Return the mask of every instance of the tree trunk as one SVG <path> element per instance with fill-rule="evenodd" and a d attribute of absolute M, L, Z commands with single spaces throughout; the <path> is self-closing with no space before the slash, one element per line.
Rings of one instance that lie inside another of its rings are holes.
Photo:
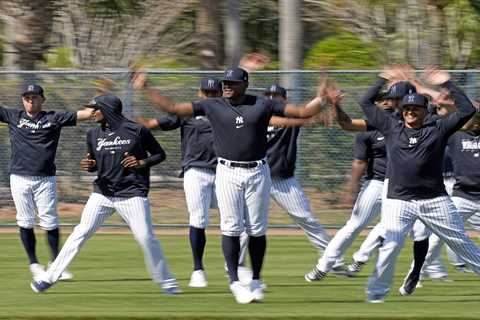
<path fill-rule="evenodd" d="M 199 52 L 198 53 L 202 68 L 212 70 L 217 69 L 219 65 L 219 35 L 218 12 L 218 1 L 214 0 L 201 0 L 197 10 L 196 27 L 197 38 L 199 42 L 198 45 Z"/>
<path fill-rule="evenodd" d="M 239 0 L 228 0 L 227 14 L 225 18 L 225 47 L 226 63 L 227 67 L 234 66 L 238 65 L 242 55 L 242 30 L 240 14 L 240 4 Z"/>

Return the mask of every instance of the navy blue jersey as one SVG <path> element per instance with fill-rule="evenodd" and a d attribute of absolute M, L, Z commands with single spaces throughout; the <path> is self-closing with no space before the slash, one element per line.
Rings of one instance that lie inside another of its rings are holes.
<path fill-rule="evenodd" d="M 404 200 L 427 199 L 447 194 L 443 183 L 442 168 L 442 161 L 447 141 L 450 136 L 464 125 L 475 113 L 475 109 L 468 98 L 450 81 L 443 85 L 450 91 L 459 111 L 450 114 L 445 118 L 438 119 L 434 121 L 425 122 L 423 126 L 417 129 L 407 128 L 404 123 L 387 116 L 374 105 L 374 98 L 386 80 L 380 80 L 371 88 L 367 92 L 360 102 L 361 106 L 367 117 L 370 124 L 376 127 L 385 137 L 388 157 L 387 174 L 389 181 L 387 198 Z"/>
<path fill-rule="evenodd" d="M 354 149 L 354 158 L 360 160 L 368 161 L 367 170 L 364 177 L 365 180 L 376 180 L 383 181 L 385 178 L 387 163 L 387 157 L 385 143 L 385 138 L 379 131 L 375 130 L 376 131 L 371 131 L 359 133 L 356 135 Z"/>
<path fill-rule="evenodd" d="M 300 127 L 285 128 L 281 127 L 268 126 L 267 143 L 267 160 L 269 164 L 272 177 L 279 178 L 290 178 L 294 175 L 297 151 L 297 138 L 300 131 Z"/>
<path fill-rule="evenodd" d="M 11 160 L 10 171 L 12 174 L 33 176 L 54 176 L 56 171 L 55 162 L 55 157 L 62 126 L 75 126 L 77 118 L 76 112 L 68 112 L 41 111 L 33 119 L 28 116 L 24 110 L 18 109 L 9 109 L 0 107 L 0 121 L 8 123 L 10 136 L 11 148 Z"/>
<path fill-rule="evenodd" d="M 455 183 L 452 195 L 461 197 L 477 201 L 480 199 L 480 135 L 468 132 L 459 131 L 450 137 L 448 141 L 448 154 L 452 161 L 453 168 L 455 179 Z"/>
<path fill-rule="evenodd" d="M 268 124 L 272 115 L 284 116 L 285 103 L 279 101 L 251 95 L 246 95 L 242 104 L 236 105 L 232 105 L 228 99 L 224 98 L 211 98 L 199 101 L 193 102 L 194 116 L 205 115 L 210 121 L 213 129 L 215 150 L 218 156 L 229 160 L 238 161 L 255 161 L 265 158 L 267 147 L 267 130 Z"/>
<path fill-rule="evenodd" d="M 184 171 L 191 167 L 196 167 L 214 169 L 216 168 L 217 158 L 214 149 L 214 142 L 212 128 L 208 119 L 204 116 L 191 117 L 187 118 L 182 118 L 175 115 L 170 115 L 157 119 L 159 125 L 158 128 L 165 131 L 174 130 L 181 127 L 181 160 L 182 170 Z"/>
<path fill-rule="evenodd" d="M 443 159 L 442 168 L 443 176 L 445 177 L 449 177 L 454 176 L 452 159 L 451 158 L 449 155 L 449 150 L 448 143 L 445 150 L 445 154 Z"/>

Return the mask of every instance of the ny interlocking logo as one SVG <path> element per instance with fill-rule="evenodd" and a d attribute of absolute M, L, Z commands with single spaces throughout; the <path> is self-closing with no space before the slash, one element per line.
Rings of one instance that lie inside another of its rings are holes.
<path fill-rule="evenodd" d="M 244 125 L 244 120 L 242 116 L 237 116 L 235 119 L 235 126 L 238 130 L 238 128 L 242 128 Z"/>

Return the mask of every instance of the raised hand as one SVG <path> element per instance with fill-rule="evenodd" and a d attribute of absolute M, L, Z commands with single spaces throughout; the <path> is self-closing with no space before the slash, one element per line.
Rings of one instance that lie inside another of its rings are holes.
<path fill-rule="evenodd" d="M 423 80 L 431 85 L 440 85 L 450 80 L 450 75 L 445 71 L 439 70 L 435 68 L 429 68 L 425 70 L 425 71 L 422 75 Z"/>
<path fill-rule="evenodd" d="M 92 159 L 90 153 L 86 153 L 86 158 L 81 160 L 80 162 L 80 166 L 81 170 L 85 171 L 89 171 L 92 169 L 96 166 L 96 161 Z"/>
<path fill-rule="evenodd" d="M 138 90 L 143 89 L 147 87 L 147 75 L 144 73 L 139 72 L 135 72 L 133 75 L 132 80 L 132 85 L 134 89 Z"/>
<path fill-rule="evenodd" d="M 448 91 L 446 90 L 441 90 L 435 99 L 432 101 L 435 105 L 447 107 L 455 107 L 455 102 L 450 97 L 450 95 Z"/>
<path fill-rule="evenodd" d="M 240 61 L 239 66 L 249 72 L 252 71 L 263 69 L 270 61 L 271 60 L 269 56 L 265 54 L 257 53 L 251 53 L 242 57 Z"/>

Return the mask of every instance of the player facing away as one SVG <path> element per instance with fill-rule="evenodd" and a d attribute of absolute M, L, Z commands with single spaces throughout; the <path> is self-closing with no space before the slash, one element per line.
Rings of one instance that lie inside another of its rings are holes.
<path fill-rule="evenodd" d="M 266 249 L 266 232 L 268 225 L 268 208 L 271 183 L 270 172 L 266 159 L 267 139 L 267 128 L 272 115 L 307 118 L 319 113 L 322 107 L 321 98 L 315 98 L 306 106 L 295 106 L 245 93 L 248 86 L 248 73 L 240 68 L 226 69 L 222 82 L 223 88 L 223 97 L 207 99 L 190 103 L 175 103 L 166 97 L 158 96 L 155 102 L 164 111 L 182 116 L 193 116 L 205 115 L 210 121 L 213 130 L 215 150 L 218 157 L 218 162 L 215 181 L 217 199 L 221 218 L 222 248 L 230 277 L 230 289 L 238 303 L 248 303 L 263 300 L 264 294 L 260 276 Z M 249 250 L 252 267 L 252 280 L 249 287 L 243 286 L 238 277 L 238 265 L 240 249 L 239 237 L 245 229 L 249 237 Z M 137 74 L 134 78 L 134 86 L 141 89 L 145 84 L 145 75 Z"/>
<path fill-rule="evenodd" d="M 402 112 L 404 121 L 395 120 L 387 116 L 373 104 L 375 96 L 369 91 L 376 90 L 377 84 L 367 92 L 361 100 L 360 104 L 369 122 L 385 136 L 388 158 L 387 170 L 389 178 L 387 196 L 383 201 L 381 222 L 383 226 L 385 239 L 379 250 L 379 256 L 373 273 L 369 279 L 366 290 L 368 302 L 375 303 L 383 302 L 389 291 L 393 277 L 395 261 L 402 247 L 406 235 L 412 228 L 418 218 L 445 242 L 480 274 L 480 251 L 466 235 L 462 219 L 445 191 L 442 173 L 442 161 L 447 139 L 473 116 L 475 109 L 467 97 L 450 81 L 447 73 L 431 69 L 427 74 L 431 84 L 443 86 L 449 90 L 458 110 L 445 118 L 424 122 L 428 112 L 427 109 L 428 101 L 425 96 L 418 94 L 409 94 L 402 99 Z M 388 77 L 388 72 L 383 75 Z"/>
<path fill-rule="evenodd" d="M 22 97 L 23 109 L 13 109 L 0 107 L 0 121 L 8 124 L 11 144 L 10 187 L 16 210 L 16 220 L 19 227 L 20 238 L 28 257 L 32 275 L 35 280 L 44 272 L 44 266 L 40 264 L 36 254 L 36 240 L 34 229 L 37 213 L 40 228 L 46 231 L 48 245 L 50 249 L 52 262 L 56 257 L 59 251 L 60 234 L 57 207 L 56 178 L 55 158 L 62 127 L 75 126 L 77 121 L 90 119 L 92 109 L 87 109 L 75 112 L 44 111 L 43 106 L 45 99 L 43 87 L 35 84 L 27 84 L 22 89 Z M 61 280 L 71 279 L 73 275 L 65 270 L 61 276 Z"/>
<path fill-rule="evenodd" d="M 208 281 L 203 262 L 203 256 L 206 245 L 206 235 L 205 230 L 209 224 L 209 210 L 215 190 L 215 174 L 217 159 L 214 148 L 213 134 L 210 122 L 205 116 L 187 117 L 183 118 L 173 114 L 156 119 L 136 119 L 151 129 L 157 128 L 163 131 L 174 130 L 180 128 L 181 132 L 181 160 L 183 184 L 189 215 L 189 238 L 193 259 L 193 271 L 190 278 L 189 287 L 207 287 Z M 222 88 L 218 78 L 206 77 L 201 79 L 198 95 L 199 99 L 222 97 Z M 156 91 L 148 91 L 149 96 L 154 102 L 156 98 Z"/>
<path fill-rule="evenodd" d="M 99 126 L 87 132 L 87 157 L 81 161 L 81 170 L 97 173 L 97 178 L 93 184 L 93 192 L 90 196 L 82 213 L 81 220 L 67 239 L 58 256 L 39 281 L 31 282 L 31 289 L 36 292 L 43 292 L 56 283 L 62 273 L 78 253 L 82 246 L 114 211 L 118 212 L 129 227 L 143 251 L 147 268 L 154 282 L 160 285 L 166 294 L 174 294 L 179 293 L 180 289 L 177 282 L 170 272 L 159 242 L 154 235 L 151 219 L 149 200 L 148 201 L 150 167 L 163 161 L 166 157 L 164 151 L 147 128 L 125 118 L 122 114 L 122 104 L 119 98 L 111 94 L 105 94 L 94 98 L 88 106 L 95 109 L 93 117 Z"/>

